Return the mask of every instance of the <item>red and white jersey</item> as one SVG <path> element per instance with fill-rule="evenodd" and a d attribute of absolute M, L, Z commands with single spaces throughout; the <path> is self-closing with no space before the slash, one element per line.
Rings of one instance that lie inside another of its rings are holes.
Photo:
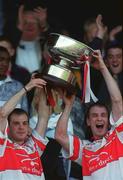
<path fill-rule="evenodd" d="M 123 180 L 123 117 L 121 117 L 113 126 L 112 128 L 103 139 L 97 140 L 93 142 L 88 141 L 84 140 L 85 141 L 80 140 L 79 138 L 70 136 L 70 159 L 82 165 L 82 169 L 83 179 L 86 180 L 117 180 Z"/>
<path fill-rule="evenodd" d="M 41 162 L 40 157 L 46 146 L 48 140 L 43 139 L 36 131 L 33 131 L 32 135 L 23 145 L 19 145 L 15 143 L 12 142 L 7 136 L 8 135 L 2 134 L 0 131 L 0 180 L 42 180 L 46 179 L 44 177 L 43 170 Z"/>

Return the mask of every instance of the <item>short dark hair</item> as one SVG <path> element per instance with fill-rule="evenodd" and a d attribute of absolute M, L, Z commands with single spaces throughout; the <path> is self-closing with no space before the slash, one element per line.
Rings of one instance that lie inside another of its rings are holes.
<path fill-rule="evenodd" d="M 4 41 L 8 43 L 12 46 L 13 49 L 14 47 L 14 45 L 11 40 L 7 35 L 0 35 L 0 42 L 3 41 Z"/>
<path fill-rule="evenodd" d="M 10 55 L 8 51 L 5 47 L 0 46 L 0 53 L 3 52 L 7 53 L 9 56 L 10 58 Z"/>
<path fill-rule="evenodd" d="M 96 106 L 100 107 L 104 107 L 106 110 L 108 114 L 108 119 L 109 117 L 109 111 L 108 106 L 104 103 L 97 101 L 99 102 L 93 103 L 91 103 L 88 107 L 86 111 L 85 117 L 85 121 L 89 116 L 89 115 L 91 108 Z"/>
<path fill-rule="evenodd" d="M 29 121 L 29 116 L 27 112 L 24 110 L 20 108 L 15 108 L 8 116 L 8 124 L 10 125 L 11 118 L 13 114 L 20 115 L 25 114 L 27 117 Z"/>
<path fill-rule="evenodd" d="M 117 41 L 110 41 L 112 42 L 108 42 L 106 45 L 105 52 L 105 58 L 107 58 L 108 52 L 109 49 L 116 48 L 123 49 L 123 48 L 122 44 Z"/>

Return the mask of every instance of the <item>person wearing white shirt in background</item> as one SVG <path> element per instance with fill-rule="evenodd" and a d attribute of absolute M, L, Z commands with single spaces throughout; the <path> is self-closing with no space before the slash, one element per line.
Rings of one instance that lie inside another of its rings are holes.
<path fill-rule="evenodd" d="M 47 26 L 47 8 L 39 4 L 42 2 L 40 2 L 36 5 L 35 6 L 35 2 L 27 1 L 22 5 L 20 6 L 18 14 L 18 26 L 17 24 L 18 29 L 22 32 L 21 38 L 19 44 L 17 48 L 16 56 L 16 60 L 15 63 L 27 69 L 31 74 L 36 71 L 38 71 L 41 69 L 42 61 L 42 45 L 41 38 L 42 34 Z M 33 5 L 34 3 L 34 7 Z"/>

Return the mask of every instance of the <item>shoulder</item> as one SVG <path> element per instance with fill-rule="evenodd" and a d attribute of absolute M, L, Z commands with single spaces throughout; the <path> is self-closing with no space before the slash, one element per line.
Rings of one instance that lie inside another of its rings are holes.
<path fill-rule="evenodd" d="M 23 84 L 20 82 L 16 80 L 12 79 L 12 81 L 8 83 L 9 89 L 11 88 L 14 89 L 12 90 L 16 92 L 19 91 L 22 87 L 23 89 Z"/>

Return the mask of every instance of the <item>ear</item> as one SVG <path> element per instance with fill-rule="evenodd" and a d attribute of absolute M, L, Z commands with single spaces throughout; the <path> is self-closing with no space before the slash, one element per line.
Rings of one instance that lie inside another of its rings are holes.
<path fill-rule="evenodd" d="M 90 122 L 89 118 L 86 119 L 87 125 L 88 126 L 90 126 Z"/>

